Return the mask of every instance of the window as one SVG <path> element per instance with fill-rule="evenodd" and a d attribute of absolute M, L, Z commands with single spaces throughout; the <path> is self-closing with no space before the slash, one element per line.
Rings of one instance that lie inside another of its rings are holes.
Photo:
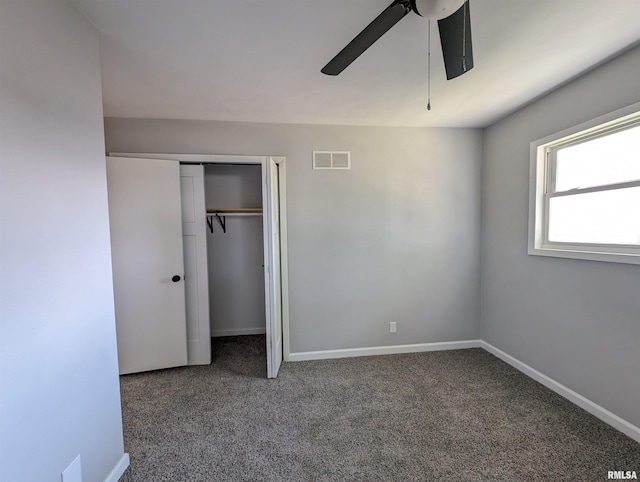
<path fill-rule="evenodd" d="M 640 103 L 531 143 L 531 189 L 529 231 L 529 254 L 640 264 Z"/>

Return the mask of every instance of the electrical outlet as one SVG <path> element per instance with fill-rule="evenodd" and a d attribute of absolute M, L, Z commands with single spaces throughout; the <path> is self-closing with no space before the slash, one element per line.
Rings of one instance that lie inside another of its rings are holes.
<path fill-rule="evenodd" d="M 67 467 L 61 474 L 61 482 L 82 482 L 81 463 L 80 455 L 78 455 Z"/>
<path fill-rule="evenodd" d="M 389 332 L 392 333 L 396 333 L 396 322 L 390 322 L 389 325 Z"/>

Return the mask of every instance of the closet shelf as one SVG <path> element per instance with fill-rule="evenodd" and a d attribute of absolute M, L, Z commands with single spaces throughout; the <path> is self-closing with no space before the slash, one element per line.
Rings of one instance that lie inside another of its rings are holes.
<path fill-rule="evenodd" d="M 262 214 L 263 211 L 262 208 L 231 208 L 227 209 L 227 208 L 222 209 L 216 208 L 207 208 L 207 214 L 226 214 L 224 215 L 233 214 Z"/>
<path fill-rule="evenodd" d="M 213 218 L 214 216 L 222 228 L 224 234 L 226 232 L 226 216 L 261 216 L 263 211 L 262 208 L 226 208 L 222 209 L 218 208 L 209 208 L 206 210 L 207 218 L 207 224 L 212 234 L 213 234 Z"/>

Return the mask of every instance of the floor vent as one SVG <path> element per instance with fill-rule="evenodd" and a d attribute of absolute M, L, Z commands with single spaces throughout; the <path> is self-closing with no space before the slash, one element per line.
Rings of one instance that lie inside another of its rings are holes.
<path fill-rule="evenodd" d="M 351 169 L 350 160 L 350 151 L 313 151 L 313 169 Z"/>

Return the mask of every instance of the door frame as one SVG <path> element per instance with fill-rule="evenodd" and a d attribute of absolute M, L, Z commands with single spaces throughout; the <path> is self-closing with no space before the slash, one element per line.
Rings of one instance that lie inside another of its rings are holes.
<path fill-rule="evenodd" d="M 286 157 L 280 156 L 224 155 L 202 154 L 176 154 L 140 152 L 136 153 L 128 152 L 109 152 L 108 156 L 137 157 L 156 159 L 176 160 L 186 164 L 236 164 L 261 165 L 262 184 L 265 188 L 263 192 L 263 212 L 264 210 L 265 196 L 272 194 L 266 191 L 266 187 L 273 188 L 269 179 L 268 183 L 264 176 L 269 176 L 269 163 L 271 159 L 278 165 L 279 183 L 278 197 L 279 201 L 280 235 L 281 292 L 282 312 L 282 325 L 281 329 L 283 353 L 283 361 L 290 361 L 290 337 L 288 259 L 287 215 L 286 190 Z M 265 250 L 271 245 L 268 229 L 263 229 L 263 239 Z M 270 310 L 265 307 L 267 320 L 269 324 Z M 263 227 L 267 223 L 271 223 L 271 219 L 263 219 Z M 271 379 L 276 377 L 269 374 L 268 374 Z M 269 283 L 266 275 L 265 283 Z M 269 288 L 266 284 L 265 290 Z"/>

